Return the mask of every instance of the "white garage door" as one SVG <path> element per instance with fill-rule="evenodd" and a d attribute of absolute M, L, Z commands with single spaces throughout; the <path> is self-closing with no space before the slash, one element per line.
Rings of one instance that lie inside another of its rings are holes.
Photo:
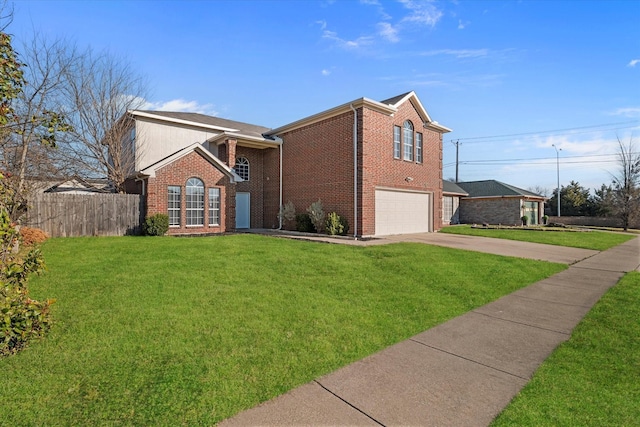
<path fill-rule="evenodd" d="M 376 190 L 375 195 L 375 235 L 380 236 L 385 235 L 427 232 L 431 231 L 430 227 L 431 199 L 431 195 L 426 193 L 407 192 L 387 190 Z"/>

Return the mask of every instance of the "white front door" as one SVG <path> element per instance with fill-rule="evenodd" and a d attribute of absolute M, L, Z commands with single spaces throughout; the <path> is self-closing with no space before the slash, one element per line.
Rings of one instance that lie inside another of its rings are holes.
<path fill-rule="evenodd" d="M 236 229 L 250 228 L 250 193 L 237 192 L 236 195 Z"/>

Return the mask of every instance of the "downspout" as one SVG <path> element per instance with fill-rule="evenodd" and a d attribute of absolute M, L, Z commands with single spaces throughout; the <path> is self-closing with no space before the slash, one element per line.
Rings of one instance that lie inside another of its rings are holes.
<path fill-rule="evenodd" d="M 283 161 L 282 140 L 279 145 L 279 203 L 279 225 L 278 230 L 281 230 L 283 225 L 282 210 L 283 212 Z"/>
<path fill-rule="evenodd" d="M 358 172 L 357 165 L 358 167 L 357 148 L 357 111 L 351 103 L 349 108 L 354 112 L 353 135 L 353 148 L 354 170 L 354 239 L 357 240 L 358 232 L 358 196 L 357 192 L 358 188 L 357 186 L 358 182 Z"/>

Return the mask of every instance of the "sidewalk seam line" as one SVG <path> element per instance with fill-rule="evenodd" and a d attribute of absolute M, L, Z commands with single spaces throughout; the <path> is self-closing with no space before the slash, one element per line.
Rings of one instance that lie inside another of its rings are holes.
<path fill-rule="evenodd" d="M 480 315 L 486 316 L 491 318 L 505 321 L 534 328 L 542 330 L 561 334 L 570 337 L 572 332 L 566 332 L 539 326 L 527 323 L 522 323 L 524 322 L 504 318 L 495 316 L 485 313 L 479 312 L 475 310 L 470 311 Z M 583 316 L 576 324 L 574 327 L 582 320 Z M 481 308 L 483 307 L 478 307 Z"/>
<path fill-rule="evenodd" d="M 377 424 L 381 426 L 386 427 L 385 424 L 382 423 L 365 412 L 352 404 L 335 393 L 333 392 L 323 385 L 317 380 L 313 380 L 313 381 L 326 391 L 351 407 L 365 416 L 373 421 Z"/>
<path fill-rule="evenodd" d="M 532 378 L 529 377 L 526 378 L 516 374 L 500 369 L 494 367 L 460 355 L 438 348 L 416 340 L 412 338 L 408 340 L 423 346 L 461 359 L 496 371 L 504 373 L 513 377 L 521 379 L 527 382 Z"/>

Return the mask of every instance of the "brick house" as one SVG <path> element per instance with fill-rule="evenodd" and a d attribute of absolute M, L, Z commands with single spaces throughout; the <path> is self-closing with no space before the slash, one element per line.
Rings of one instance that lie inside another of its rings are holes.
<path fill-rule="evenodd" d="M 529 225 L 541 224 L 544 213 L 544 207 L 545 197 L 517 187 L 494 180 L 482 180 L 484 181 L 459 182 L 455 184 L 468 194 L 460 198 L 460 222 L 468 224 L 474 223 L 479 224 L 485 223 L 490 224 L 521 225 L 521 216 L 527 216 Z"/>
<path fill-rule="evenodd" d="M 278 218 L 279 207 L 290 200 L 299 212 L 304 212 L 311 203 L 321 199 L 326 213 L 334 211 L 348 220 L 351 236 L 373 236 L 438 230 L 442 225 L 442 135 L 451 130 L 432 120 L 413 91 L 381 102 L 361 98 L 274 129 L 193 113 L 177 113 L 146 111 L 130 111 L 131 137 L 128 142 L 135 153 L 135 169 L 127 183 L 128 192 L 146 195 L 147 215 L 166 212 L 170 218 L 170 234 L 216 233 L 245 228 L 278 228 L 282 226 Z"/>

